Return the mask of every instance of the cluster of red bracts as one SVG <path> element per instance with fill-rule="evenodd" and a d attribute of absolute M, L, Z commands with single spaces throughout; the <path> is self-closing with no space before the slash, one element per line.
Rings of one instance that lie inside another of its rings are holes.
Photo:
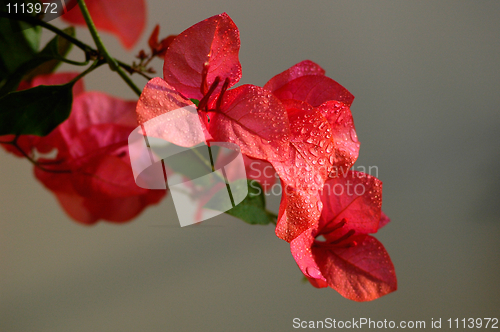
<path fill-rule="evenodd" d="M 75 219 L 89 224 L 99 219 L 122 221 L 133 218 L 148 205 L 156 203 L 164 196 L 164 192 L 141 189 L 135 185 L 128 158 L 127 137 L 135 127 L 165 113 L 194 104 L 192 99 L 198 100 L 198 112 L 205 138 L 178 135 L 179 131 L 166 127 L 157 134 L 163 139 L 181 146 L 189 147 L 202 141 L 225 142 L 238 144 L 248 164 L 264 169 L 272 166 L 280 178 L 283 192 L 276 228 L 276 236 L 290 243 L 292 254 L 302 272 L 315 287 L 332 287 L 345 297 L 357 301 L 369 301 L 396 290 L 397 282 L 393 265 L 383 245 L 370 235 L 390 221 L 382 212 L 382 183 L 372 176 L 350 170 L 358 156 L 359 145 L 350 109 L 354 97 L 344 87 L 325 75 L 325 71 L 313 61 L 303 61 L 274 77 L 262 87 L 247 84 L 231 89 L 240 79 L 242 74 L 238 56 L 240 45 L 239 30 L 229 16 L 224 13 L 198 23 L 168 41 L 159 42 L 154 32 L 149 46 L 164 57 L 163 79 L 158 77 L 147 83 L 137 104 L 123 101 L 98 93 L 83 92 L 83 86 L 75 87 L 75 96 L 71 117 L 46 137 L 21 136 L 12 144 L 2 144 L 12 152 L 37 150 L 42 154 L 57 148 L 56 160 L 37 159 L 36 176 L 48 188 L 53 191 L 66 211 Z M 267 188 L 270 184 L 267 178 L 254 178 Z M 68 81 L 72 78 L 55 75 L 50 79 Z M 30 151 L 20 155 L 30 156 Z M 10 140 L 4 136 L 0 141 Z"/>
<path fill-rule="evenodd" d="M 320 66 L 311 61 L 304 61 L 275 76 L 263 87 L 244 85 L 231 89 L 241 78 L 241 67 L 238 57 L 240 44 L 238 28 L 226 13 L 202 21 L 186 30 L 171 42 L 164 57 L 163 79 L 158 77 L 151 80 L 144 89 L 137 106 L 138 120 L 140 124 L 167 112 L 193 104 L 192 99 L 199 100 L 198 111 L 206 141 L 236 143 L 248 161 L 263 169 L 271 165 L 280 177 L 283 194 L 276 229 L 277 236 L 291 244 L 292 253 L 302 271 L 315 287 L 332 287 L 345 297 L 357 301 L 370 301 L 393 291 L 398 287 L 393 264 L 381 243 L 368 234 L 374 233 L 390 220 L 381 211 L 382 182 L 364 173 L 349 171 L 358 156 L 359 146 L 350 109 L 354 97 L 342 86 L 327 76 Z M 196 143 L 189 137 L 182 137 L 169 129 L 159 134 L 163 139 L 182 146 L 191 146 Z"/>
<path fill-rule="evenodd" d="M 26 157 L 36 164 L 34 168 L 36 178 L 42 182 L 45 187 L 53 192 L 64 209 L 73 219 L 84 224 L 93 224 L 102 219 L 113 222 L 124 222 L 133 219 L 149 205 L 158 203 L 167 192 L 142 189 L 135 184 L 130 163 L 128 144 L 128 137 L 137 125 L 135 113 L 136 102 L 120 100 L 100 92 L 86 92 L 81 80 L 76 82 L 73 91 L 73 103 L 70 117 L 47 136 L 43 137 L 28 135 L 21 135 L 16 138 L 12 135 L 0 137 L 0 142 L 11 142 L 7 144 L 1 144 L 6 150 L 22 157 Z M 63 73 L 36 77 L 29 83 L 24 82 L 21 88 L 29 88 L 40 85 L 54 85 L 67 83 L 77 76 L 77 73 Z"/>

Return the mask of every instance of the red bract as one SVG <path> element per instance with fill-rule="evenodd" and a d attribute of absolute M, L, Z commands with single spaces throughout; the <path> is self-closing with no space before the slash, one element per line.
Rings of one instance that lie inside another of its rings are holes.
<path fill-rule="evenodd" d="M 145 26 L 146 16 L 146 8 L 144 0 L 85 0 L 86 4 L 91 15 L 93 21 L 97 29 L 112 33 L 118 37 L 121 42 L 127 49 L 131 49 L 139 39 Z M 70 23 L 78 25 L 87 25 L 77 4 L 72 9 L 61 17 L 62 19 Z"/>
<path fill-rule="evenodd" d="M 328 121 L 331 128 L 332 138 L 335 144 L 333 156 L 328 156 L 328 159 L 333 158 L 332 165 L 339 171 L 347 171 L 354 163 L 357 159 L 360 145 L 357 137 L 351 112 L 349 108 L 353 101 L 354 96 L 342 86 L 330 78 L 325 76 L 325 71 L 317 64 L 309 60 L 304 60 L 272 78 L 265 84 L 264 88 L 273 92 L 274 95 L 283 101 L 291 99 L 305 102 L 312 106 L 317 108 Z"/>
<path fill-rule="evenodd" d="M 285 109 L 280 101 L 263 88 L 251 85 L 244 85 L 227 92 L 211 104 L 212 108 L 207 112 L 210 118 L 209 131 L 215 141 L 230 142 L 239 145 L 243 154 L 253 158 L 267 160 L 282 160 L 286 158 L 289 142 L 289 121 Z M 221 97 L 223 101 L 219 104 Z"/>
<path fill-rule="evenodd" d="M 354 165 L 359 153 L 360 144 L 358 140 L 351 112 L 348 106 L 342 102 L 334 101 L 327 101 L 317 108 L 324 116 L 331 126 L 332 138 L 334 142 L 334 153 L 329 157 L 334 167 L 334 172 L 345 172 Z"/>
<path fill-rule="evenodd" d="M 310 190 L 300 190 L 287 185 L 284 181 L 280 181 L 283 189 L 275 232 L 278 237 L 288 242 L 292 241 L 309 228 L 314 226 L 317 223 L 321 213 L 322 205 L 318 191 Z"/>
<path fill-rule="evenodd" d="M 349 91 L 331 78 L 324 76 L 325 72 L 320 66 L 309 60 L 305 60 L 297 64 L 272 78 L 263 88 L 272 91 L 275 96 L 282 100 L 287 99 L 294 99 L 304 101 L 315 107 L 319 106 L 327 101 L 333 100 L 342 102 L 349 106 L 353 103 L 354 97 Z"/>
<path fill-rule="evenodd" d="M 142 92 L 136 107 L 137 119 L 139 124 L 143 126 L 146 122 L 155 124 L 148 127 L 147 135 L 157 137 L 178 145 L 186 147 L 190 147 L 206 140 L 202 133 L 208 133 L 205 124 L 194 117 L 192 113 L 184 112 L 182 117 L 177 116 L 175 121 L 164 121 L 160 116 L 169 112 L 189 106 L 194 106 L 193 102 L 179 94 L 176 90 L 161 78 L 157 77 L 148 82 Z M 203 132 L 192 126 L 201 126 L 203 127 Z"/>
<path fill-rule="evenodd" d="M 116 222 L 128 221 L 138 215 L 147 206 L 158 202 L 165 196 L 165 191 L 155 191 L 139 188 L 134 181 L 128 153 L 128 136 L 137 125 L 134 112 L 136 103 L 132 101 L 125 101 L 97 92 L 83 92 L 82 85 L 80 91 L 75 91 L 71 116 L 47 136 L 39 138 L 34 147 L 41 153 L 47 153 L 56 149 L 57 153 L 54 160 L 41 156 L 37 161 L 40 167 L 35 167 L 35 176 L 50 190 L 54 193 L 62 206 L 71 217 L 82 223 L 91 224 L 101 219 Z M 63 84 L 73 78 L 78 74 L 56 74 L 49 77 L 36 79 L 35 84 Z"/>
<path fill-rule="evenodd" d="M 326 181 L 321 197 L 324 206 L 319 223 L 303 233 L 291 242 L 291 251 L 300 269 L 309 280 L 313 286 L 321 288 L 329 286 L 333 288 L 346 298 L 357 301 L 370 301 L 387 294 L 397 289 L 397 281 L 393 265 L 388 254 L 382 244 L 367 233 L 374 233 L 389 220 L 381 211 L 382 183 L 376 178 L 360 172 L 350 171 L 343 175 Z"/>
<path fill-rule="evenodd" d="M 322 206 L 318 196 L 318 192 L 331 172 L 346 172 L 354 163 L 358 156 L 359 146 L 349 106 L 354 98 L 347 90 L 331 79 L 323 75 L 325 71 L 318 65 L 311 61 L 306 60 L 273 77 L 264 87 L 269 90 L 282 101 L 287 109 L 291 128 L 290 150 L 288 159 L 284 162 L 272 162 L 281 178 L 284 188 L 276 232 L 277 236 L 289 242 L 318 221 Z"/>
<path fill-rule="evenodd" d="M 165 55 L 164 80 L 157 77 L 148 83 L 142 93 L 136 110 L 140 125 L 161 115 L 186 106 L 193 105 L 189 98 L 198 99 L 199 103 L 197 108 L 205 135 L 206 140 L 220 141 L 238 144 L 242 153 L 250 157 L 260 159 L 281 159 L 286 158 L 288 147 L 289 125 L 285 110 L 280 101 L 265 89 L 250 85 L 245 85 L 232 90 L 226 90 L 241 78 L 241 66 L 238 59 L 239 43 L 239 30 L 227 14 L 223 13 L 200 22 L 178 35 L 171 43 Z M 179 132 L 190 137 L 189 129 L 193 122 L 187 114 L 185 119 L 178 118 L 170 124 L 166 123 L 162 129 L 157 129 L 153 135 L 183 146 L 190 146 L 199 141 L 197 137 L 180 138 Z"/>
<path fill-rule="evenodd" d="M 316 109 L 304 102 L 289 100 L 284 102 L 289 118 L 291 132 L 288 157 L 285 161 L 272 161 L 275 168 L 282 182 L 283 191 L 276 231 L 277 236 L 284 240 L 289 242 L 316 223 L 320 215 L 322 207 L 318 193 L 323 187 L 324 183 L 334 166 L 335 143 L 332 139 L 332 131 L 326 118 Z"/>
<path fill-rule="evenodd" d="M 196 24 L 179 34 L 171 43 L 165 55 L 163 71 L 165 81 L 176 89 L 183 96 L 200 100 L 206 95 L 210 87 L 218 76 L 223 82 L 227 77 L 230 87 L 237 83 L 241 77 L 241 66 L 238 56 L 240 46 L 239 31 L 237 27 L 227 14 L 223 13 L 209 18 Z M 212 93 L 220 92 L 221 86 L 217 86 Z"/>
<path fill-rule="evenodd" d="M 17 145 L 25 152 L 30 156 L 32 156 L 31 150 L 32 152 L 33 147 L 39 139 L 39 136 L 29 135 L 22 135 L 17 138 Z M 0 144 L 6 151 L 11 153 L 18 157 L 26 157 L 15 145 L 11 144 L 15 139 L 15 135 L 4 135 L 0 137 Z"/>

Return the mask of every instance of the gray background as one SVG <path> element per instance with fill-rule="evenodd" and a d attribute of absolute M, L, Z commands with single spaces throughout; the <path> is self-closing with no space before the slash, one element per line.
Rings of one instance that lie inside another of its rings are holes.
<path fill-rule="evenodd" d="M 100 224 L 88 228 L 72 222 L 59 207 L 54 197 L 34 179 L 31 164 L 0 151 L 0 331 L 292 331 L 292 319 L 298 317 L 304 320 L 365 318 L 395 320 L 425 320 L 429 326 L 431 319 L 482 317 L 500 317 L 499 208 L 500 70 L 500 2 L 450 1 L 388 2 L 376 1 L 324 1 L 184 2 L 148 1 L 148 27 L 133 53 L 125 51 L 111 35 L 102 34 L 113 55 L 129 63 L 145 42 L 155 23 L 161 23 L 161 36 L 180 32 L 196 22 L 226 10 L 240 29 L 242 43 L 240 57 L 243 68 L 242 83 L 264 84 L 270 77 L 307 58 L 325 67 L 327 74 L 345 86 L 356 96 L 352 109 L 362 149 L 356 165 L 378 166 L 380 179 L 384 182 L 384 210 L 393 221 L 376 235 L 389 251 L 397 271 L 399 291 L 367 304 L 348 301 L 331 289 L 317 289 L 301 282 L 301 275 L 285 242 L 275 237 L 272 227 L 250 226 L 228 216 L 219 217 L 200 226 L 179 228 L 171 199 L 149 209 L 134 221 L 123 225 Z M 126 85 L 103 67 L 86 78 L 87 90 L 102 90 L 121 97 L 134 98 Z M 90 43 L 87 31 L 78 29 L 78 37 Z M 135 81 L 142 87 L 147 82 L 138 76 Z M 154 62 L 161 74 L 161 61 Z M 71 57 L 81 56 L 76 49 Z M 53 35 L 47 31 L 46 41 Z"/>

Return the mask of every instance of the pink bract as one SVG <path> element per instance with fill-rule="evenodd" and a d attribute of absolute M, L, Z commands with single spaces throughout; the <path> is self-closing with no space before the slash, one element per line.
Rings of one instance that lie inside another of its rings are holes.
<path fill-rule="evenodd" d="M 276 230 L 277 236 L 288 242 L 294 239 L 304 231 L 317 223 L 322 207 L 319 198 L 319 192 L 323 187 L 324 183 L 334 166 L 334 159 L 335 147 L 330 126 L 326 118 L 316 109 L 304 102 L 293 100 L 287 100 L 283 102 L 287 109 L 291 133 L 289 147 L 288 158 L 283 161 L 272 160 L 272 162 L 282 182 L 283 192 Z"/>
<path fill-rule="evenodd" d="M 213 109 L 208 112 L 210 118 L 209 131 L 214 141 L 218 141 L 234 143 L 240 146 L 242 153 L 250 157 L 269 161 L 285 159 L 288 152 L 289 128 L 289 121 L 285 109 L 280 101 L 263 88 L 251 85 L 244 85 L 227 91 L 224 95 L 220 109 L 216 109 L 216 101 L 212 103 Z"/>
<path fill-rule="evenodd" d="M 157 191 L 142 189 L 135 184 L 128 154 L 128 136 L 137 125 L 134 109 L 137 104 L 133 101 L 124 101 L 99 92 L 84 92 L 82 83 L 76 83 L 71 116 L 47 136 L 37 138 L 32 147 L 41 153 L 56 152 L 55 160 L 42 155 L 37 161 L 41 167 L 35 167 L 35 176 L 43 183 L 45 187 L 53 192 L 64 209 L 73 219 L 85 224 L 92 224 L 102 219 L 114 222 L 124 222 L 136 217 L 146 206 L 158 203 L 165 195 L 165 191 Z M 76 77 L 78 73 L 67 73 L 35 78 L 31 84 L 63 84 Z"/>
<path fill-rule="evenodd" d="M 294 99 L 304 101 L 315 107 L 319 106 L 325 102 L 332 100 L 342 102 L 349 106 L 353 103 L 354 97 L 347 89 L 332 79 L 324 75 L 325 71 L 320 66 L 309 60 L 305 60 L 297 64 L 272 78 L 264 87 L 269 90 L 281 100 L 288 99 Z"/>
<path fill-rule="evenodd" d="M 199 103 L 197 110 L 206 141 L 226 142 L 238 144 L 243 154 L 249 157 L 264 160 L 280 160 L 285 159 L 288 151 L 289 124 L 286 112 L 280 101 L 268 91 L 260 87 L 247 84 L 231 90 L 227 89 L 240 80 L 241 74 L 241 66 L 238 59 L 239 45 L 239 30 L 227 14 L 223 13 L 207 19 L 194 25 L 178 35 L 171 43 L 165 55 L 164 72 L 164 79 L 155 78 L 148 83 L 142 93 L 136 111 L 141 125 L 172 111 L 176 110 L 181 114 L 180 108 L 193 105 L 189 98 L 197 99 Z M 172 125 L 165 124 L 164 129 L 156 131 L 156 136 L 182 146 L 191 146 L 200 141 L 199 135 L 190 135 L 190 124 L 194 123 L 188 113 L 183 118 L 177 117 Z"/>
<path fill-rule="evenodd" d="M 291 242 L 291 250 L 294 257 L 301 270 L 315 287 L 332 287 L 345 297 L 355 301 L 370 301 L 387 294 L 397 289 L 397 281 L 393 265 L 387 252 L 381 243 L 373 237 L 366 234 L 373 233 L 390 220 L 381 211 L 381 202 L 382 184 L 378 179 L 363 173 L 351 171 L 345 174 L 327 181 L 321 196 L 324 207 L 318 224 L 304 232 Z"/>
<path fill-rule="evenodd" d="M 359 146 L 349 106 L 354 98 L 346 89 L 336 82 L 325 76 L 325 71 L 317 64 L 309 60 L 304 60 L 272 78 L 264 87 L 280 99 L 287 109 L 291 130 L 290 147 L 288 161 L 271 161 L 279 174 L 284 187 L 276 231 L 277 236 L 289 242 L 318 222 L 322 207 L 318 194 L 327 178 L 332 172 L 347 171 L 354 163 L 358 157 Z M 309 214 L 302 213 L 305 209 Z"/>
<path fill-rule="evenodd" d="M 165 55 L 163 71 L 165 81 L 172 86 L 181 94 L 186 97 L 201 100 L 206 92 L 199 91 L 202 83 L 207 83 L 206 90 L 215 81 L 216 77 L 220 77 L 221 82 L 228 78 L 230 87 L 237 83 L 241 77 L 241 67 L 238 56 L 240 46 L 239 31 L 237 27 L 227 14 L 223 13 L 209 18 L 194 25 L 178 35 L 171 43 Z M 203 74 L 204 66 L 208 67 L 206 82 L 203 82 Z M 220 92 L 221 86 L 218 86 L 213 94 Z"/>
<path fill-rule="evenodd" d="M 145 26 L 146 20 L 146 6 L 144 0 L 85 0 L 86 4 L 93 21 L 97 29 L 111 33 L 117 36 L 126 49 L 131 49 L 139 39 Z M 86 26 L 86 24 L 79 7 L 76 3 L 71 10 L 62 16 L 62 19 L 73 24 Z"/>

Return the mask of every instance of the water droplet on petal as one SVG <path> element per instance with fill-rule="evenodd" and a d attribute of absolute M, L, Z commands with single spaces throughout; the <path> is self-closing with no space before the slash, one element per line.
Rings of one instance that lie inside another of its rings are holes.
<path fill-rule="evenodd" d="M 358 142 L 358 140 L 356 132 L 354 128 L 351 128 L 350 132 L 350 136 L 353 142 Z"/>
<path fill-rule="evenodd" d="M 326 148 L 326 153 L 331 153 L 333 149 L 334 145 L 331 141 Z"/>
<path fill-rule="evenodd" d="M 321 278 L 321 273 L 317 268 L 313 267 L 307 267 L 306 269 L 306 273 L 312 278 Z"/>
<path fill-rule="evenodd" d="M 309 149 L 309 151 L 312 155 L 317 156 L 319 155 L 318 150 L 317 152 L 316 148 L 313 147 Z"/>

